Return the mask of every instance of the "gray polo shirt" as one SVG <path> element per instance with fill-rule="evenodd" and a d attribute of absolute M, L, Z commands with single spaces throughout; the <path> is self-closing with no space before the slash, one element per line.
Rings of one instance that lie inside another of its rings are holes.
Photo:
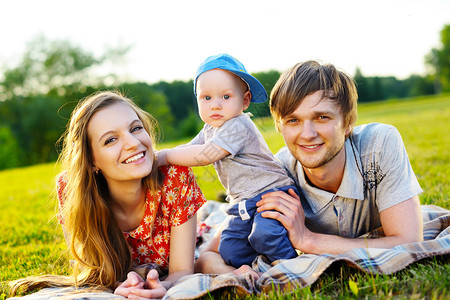
<path fill-rule="evenodd" d="M 217 128 L 206 124 L 200 132 L 189 144 L 203 144 L 208 141 L 217 145 L 229 152 L 230 154 L 224 158 L 213 163 L 220 181 L 227 190 L 228 195 L 227 200 L 233 204 L 244 199 L 249 199 L 269 189 L 281 187 L 295 184 L 275 158 L 261 134 L 251 119 L 249 114 L 246 113 L 227 121 L 221 126 Z M 211 155 L 215 148 L 211 147 L 211 149 L 207 149 L 200 154 L 206 156 Z"/>
<path fill-rule="evenodd" d="M 336 194 L 325 191 L 312 186 L 305 180 L 305 176 L 302 166 L 292 155 L 286 147 L 282 148 L 276 156 L 281 162 L 299 187 L 306 219 L 306 226 L 314 232 L 336 235 L 352 238 L 360 236 L 376 228 L 381 226 L 379 212 L 404 201 L 422 192 L 422 191 L 410 164 L 402 139 L 397 129 L 393 126 L 377 123 L 373 123 L 355 127 L 352 135 L 345 143 L 346 162 L 342 182 Z"/>

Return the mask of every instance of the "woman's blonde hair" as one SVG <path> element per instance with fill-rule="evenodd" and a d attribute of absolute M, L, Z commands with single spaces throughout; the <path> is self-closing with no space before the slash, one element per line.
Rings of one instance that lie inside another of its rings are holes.
<path fill-rule="evenodd" d="M 65 231 L 67 243 L 71 254 L 75 260 L 73 267 L 73 275 L 68 277 L 60 276 L 43 276 L 18 280 L 12 284 L 11 293 L 14 294 L 20 286 L 24 286 L 26 291 L 48 286 L 98 286 L 113 289 L 118 281 L 124 279 L 131 267 L 131 254 L 129 246 L 120 229 L 111 207 L 111 201 L 106 181 L 100 172 L 94 172 L 93 158 L 87 129 L 90 120 L 95 113 L 116 103 L 124 103 L 130 106 L 135 112 L 153 141 L 156 122 L 152 116 L 138 107 L 134 102 L 118 93 L 108 91 L 95 94 L 79 102 L 72 114 L 67 130 L 61 138 L 63 147 L 58 160 L 61 164 L 66 183 L 64 204 L 61 213 Z M 151 173 L 142 180 L 145 188 L 151 191 L 158 191 L 163 181 L 162 175 L 156 166 L 156 158 Z"/>

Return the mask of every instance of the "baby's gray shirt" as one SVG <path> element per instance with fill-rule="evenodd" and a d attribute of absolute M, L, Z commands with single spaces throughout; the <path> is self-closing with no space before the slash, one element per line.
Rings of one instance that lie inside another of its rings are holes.
<path fill-rule="evenodd" d="M 209 142 L 214 144 L 222 148 L 231 154 L 222 159 L 213 163 L 221 183 L 227 189 L 228 201 L 233 204 L 244 199 L 249 199 L 269 189 L 291 185 L 294 185 L 294 181 L 288 176 L 286 171 L 280 165 L 270 150 L 267 144 L 256 126 L 250 118 L 249 113 L 244 113 L 239 116 L 226 121 L 222 126 L 216 128 L 206 124 L 196 137 L 189 144 L 202 144 Z M 215 148 L 211 147 L 204 150 L 201 154 L 206 156 L 211 155 Z"/>

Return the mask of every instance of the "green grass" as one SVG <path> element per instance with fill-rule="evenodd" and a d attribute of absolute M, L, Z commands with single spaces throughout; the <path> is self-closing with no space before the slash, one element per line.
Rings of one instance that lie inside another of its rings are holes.
<path fill-rule="evenodd" d="M 58 171 L 54 163 L 25 168 L 0 171 L 0 263 L 2 267 L 0 273 L 0 300 L 8 293 L 7 281 L 27 276 L 51 273 L 56 274 L 67 274 L 69 269 L 65 252 L 65 245 L 61 230 L 55 218 L 57 204 L 53 196 L 53 187 L 54 177 Z M 360 104 L 358 123 L 381 122 L 395 125 L 402 135 L 414 170 L 424 191 L 420 196 L 421 204 L 434 204 L 449 209 L 450 143 L 450 95 L 402 100 L 394 100 L 376 103 Z M 448 299 L 450 295 L 450 264 L 448 255 L 417 262 L 392 275 L 370 275 L 339 263 L 332 266 L 310 287 L 287 294 L 272 292 L 268 295 L 270 299 L 334 299 L 338 298 L 423 299 Z M 213 166 L 193 168 L 200 186 L 208 199 L 214 199 L 225 191 L 216 177 Z M 275 131 L 271 118 L 255 120 L 272 150 L 274 152 L 284 145 L 283 138 Z M 179 143 L 159 145 L 159 148 L 172 147 Z M 250 296 L 246 299 L 261 299 L 265 297 Z M 353 281 L 356 286 L 353 290 L 349 287 Z M 232 294 L 229 299 L 235 299 Z"/>

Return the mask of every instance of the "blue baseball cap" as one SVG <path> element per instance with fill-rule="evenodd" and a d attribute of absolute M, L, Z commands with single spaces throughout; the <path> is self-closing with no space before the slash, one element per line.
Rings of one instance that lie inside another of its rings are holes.
<path fill-rule="evenodd" d="M 197 70 L 194 82 L 194 93 L 197 97 L 196 88 L 196 83 L 199 76 L 205 72 L 214 69 L 220 69 L 225 70 L 231 72 L 240 77 L 243 81 L 247 83 L 251 94 L 251 102 L 256 103 L 266 102 L 268 96 L 266 91 L 262 84 L 254 77 L 247 72 L 243 64 L 236 59 L 230 55 L 224 53 L 208 57 L 205 61 L 203 61 L 200 65 Z"/>

